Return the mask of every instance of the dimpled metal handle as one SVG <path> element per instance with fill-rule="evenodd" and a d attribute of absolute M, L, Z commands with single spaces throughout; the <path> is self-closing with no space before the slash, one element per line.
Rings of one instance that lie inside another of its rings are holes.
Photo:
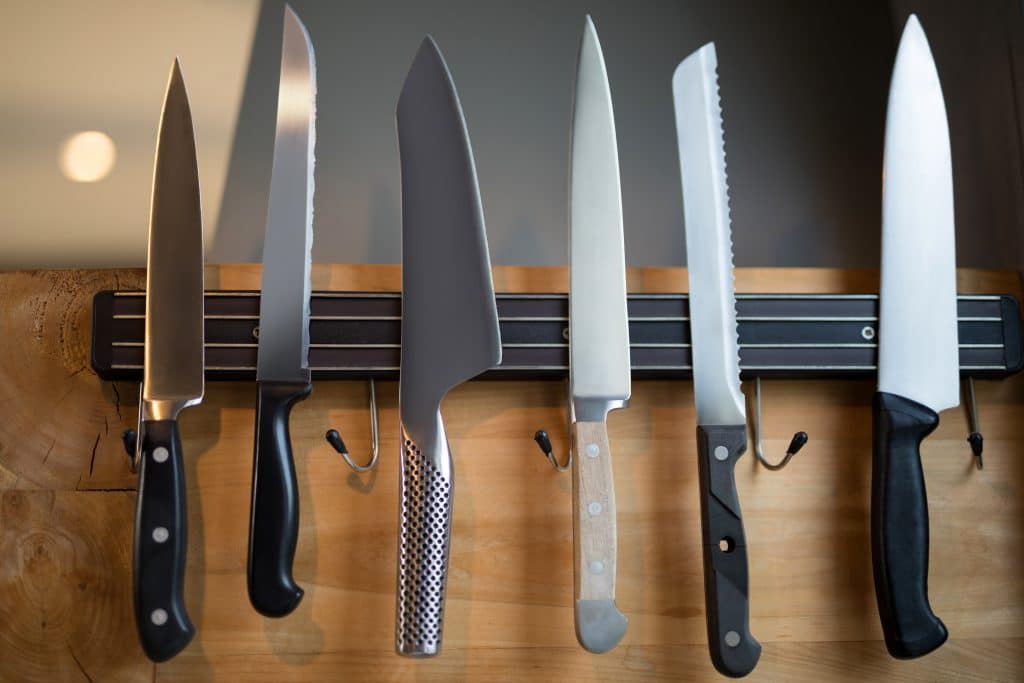
<path fill-rule="evenodd" d="M 403 656 L 434 656 L 440 651 L 451 530 L 453 486 L 451 471 L 451 455 L 446 442 L 442 438 L 443 450 L 436 458 L 425 455 L 417 444 L 406 436 L 403 429 L 403 442 L 400 477 L 400 521 L 398 559 L 398 580 L 396 622 L 396 651 Z"/>

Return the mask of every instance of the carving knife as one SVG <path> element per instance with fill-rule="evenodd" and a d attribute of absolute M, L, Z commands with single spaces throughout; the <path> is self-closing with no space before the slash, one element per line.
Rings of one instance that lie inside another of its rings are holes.
<path fill-rule="evenodd" d="M 695 394 L 706 613 L 709 648 L 714 667 L 725 676 L 739 677 L 748 674 L 757 664 L 762 648 L 749 632 L 747 545 L 734 477 L 735 464 L 746 448 L 746 410 L 740 387 L 739 360 L 727 178 L 715 48 L 710 42 L 680 62 L 672 79 L 683 193 L 689 286 L 690 323 Z"/>
<path fill-rule="evenodd" d="M 144 363 L 139 446 L 139 475 L 133 561 L 133 598 L 136 624 L 144 653 L 155 662 L 167 661 L 187 646 L 195 633 L 185 608 L 183 586 L 187 545 L 187 520 L 183 454 L 176 416 L 183 408 L 201 403 L 204 393 L 204 255 L 199 182 L 191 111 L 179 63 L 176 58 L 170 73 L 158 135 L 151 205 L 147 268 Z"/>
<path fill-rule="evenodd" d="M 501 345 L 485 230 L 473 156 L 464 116 L 450 72 L 434 40 L 428 36 L 422 43 L 405 80 L 396 111 L 402 186 L 402 317 L 399 403 L 402 437 L 400 464 L 400 511 L 396 619 L 396 652 L 406 656 L 430 656 L 440 652 L 453 506 L 454 486 L 451 453 L 440 410 L 441 401 L 450 389 L 501 362 Z"/>
<path fill-rule="evenodd" d="M 603 653 L 613 648 L 625 634 L 627 619 L 616 606 L 615 595 L 617 539 L 613 470 L 606 421 L 609 411 L 628 405 L 631 386 L 622 211 L 616 136 L 610 89 L 599 39 L 591 18 L 587 15 L 579 48 L 572 119 L 570 177 L 570 283 L 569 306 L 570 386 L 572 417 L 571 432 L 574 452 L 573 481 L 575 625 L 578 642 L 590 652 Z"/>
<path fill-rule="evenodd" d="M 919 450 L 921 442 L 939 423 L 939 411 L 959 405 L 959 372 L 952 167 L 949 135 L 941 85 L 926 37 L 917 18 L 912 14 L 905 26 L 896 57 L 889 93 L 884 154 L 881 278 L 879 325 L 879 378 L 873 406 L 872 555 L 876 595 L 887 649 L 893 657 L 908 658 L 924 655 L 939 647 L 947 638 L 946 626 L 932 613 L 927 594 L 929 527 L 925 487 Z"/>
<path fill-rule="evenodd" d="M 308 33 L 291 7 L 285 9 L 276 131 L 263 257 L 257 373 L 258 394 L 255 430 L 248 568 L 248 589 L 251 605 L 264 616 L 281 617 L 293 612 L 304 594 L 291 575 L 298 534 L 299 502 L 289 429 L 289 415 L 294 404 L 308 397 L 312 389 L 308 362 L 315 128 L 315 60 Z"/>

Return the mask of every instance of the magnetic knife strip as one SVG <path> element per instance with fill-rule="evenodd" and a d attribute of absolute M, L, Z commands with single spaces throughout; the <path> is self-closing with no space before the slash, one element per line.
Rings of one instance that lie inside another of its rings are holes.
<path fill-rule="evenodd" d="M 875 374 L 878 336 L 878 295 L 869 294 L 739 294 L 737 300 L 741 369 L 745 377 L 865 377 Z M 400 355 L 401 295 L 396 293 L 313 292 L 311 302 L 309 362 L 314 379 L 397 379 Z M 483 376 L 492 379 L 563 379 L 568 373 L 568 297 L 564 294 L 497 294 L 497 304 L 503 347 L 503 363 Z M 687 296 L 678 294 L 631 294 L 628 299 L 632 368 L 635 379 L 684 378 L 692 374 Z M 958 306 L 961 375 L 979 377 L 1004 377 L 1022 368 L 1021 320 L 1019 302 L 1011 295 L 959 295 Z M 259 291 L 207 291 L 205 297 L 206 377 L 211 380 L 255 380 L 259 315 Z M 97 373 L 103 380 L 142 380 L 145 296 L 143 291 L 102 291 L 94 299 L 91 359 Z"/>

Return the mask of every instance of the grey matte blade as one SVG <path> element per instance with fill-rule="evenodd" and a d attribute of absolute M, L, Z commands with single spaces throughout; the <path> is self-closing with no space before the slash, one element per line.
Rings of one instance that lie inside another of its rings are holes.
<path fill-rule="evenodd" d="M 402 332 L 400 400 L 402 424 L 422 443 L 433 443 L 436 432 L 437 409 L 443 396 L 452 387 L 501 362 L 501 346 L 484 222 L 474 164 L 467 128 L 451 75 L 432 37 L 424 39 L 404 83 L 396 112 L 401 165 L 402 193 Z"/>
<path fill-rule="evenodd" d="M 573 109 L 570 175 L 570 375 L 571 393 L 577 421 L 603 421 L 608 410 L 625 405 L 630 396 L 630 364 L 622 212 L 616 135 L 610 90 L 603 55 L 595 27 L 588 15 L 580 44 Z"/>
<path fill-rule="evenodd" d="M 204 337 L 203 320 L 204 256 L 200 193 L 192 117 L 179 62 L 175 60 L 170 74 L 159 131 L 153 184 L 147 265 L 147 286 L 143 401 L 172 401 L 178 408 L 200 401 L 204 391 Z M 168 419 L 170 414 L 150 415 L 154 419 Z"/>
<path fill-rule="evenodd" d="M 314 55 L 307 31 L 290 7 L 286 6 L 285 13 L 273 165 L 264 244 L 257 381 L 308 381 L 309 313 L 311 286 L 310 281 L 314 179 L 315 113 L 316 84 Z"/>
<path fill-rule="evenodd" d="M 911 15 L 904 29 L 894 66 L 887 113 L 883 183 L 882 257 L 879 332 L 879 391 L 896 394 L 923 404 L 937 412 L 959 404 L 959 372 L 953 191 L 950 141 L 942 90 L 927 39 L 915 15 Z"/>
<path fill-rule="evenodd" d="M 709 43 L 690 55 L 677 67 L 672 80 L 683 192 L 689 287 L 689 304 L 695 399 L 698 425 L 745 425 L 745 408 L 739 380 L 739 357 L 734 285 L 732 247 L 723 133 L 717 74 L 717 59 L 714 44 Z"/>

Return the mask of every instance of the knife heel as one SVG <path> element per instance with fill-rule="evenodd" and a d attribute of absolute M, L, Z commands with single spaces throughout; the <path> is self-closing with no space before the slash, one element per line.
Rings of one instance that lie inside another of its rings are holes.
<path fill-rule="evenodd" d="M 251 508 L 248 568 L 248 590 L 251 604 L 260 613 L 269 617 L 281 617 L 293 612 L 305 593 L 294 581 L 292 567 L 298 538 L 299 504 L 289 426 L 290 413 L 293 405 L 311 395 L 312 385 L 307 382 L 259 382 Z"/>
<path fill-rule="evenodd" d="M 133 584 L 135 620 L 141 644 L 146 655 L 154 662 L 166 661 L 184 649 L 193 638 L 195 630 L 185 608 L 183 588 L 187 545 L 186 491 L 179 433 L 176 420 L 144 421 L 133 550 Z"/>
<path fill-rule="evenodd" d="M 926 492 L 919 445 L 939 424 L 938 415 L 926 406 L 895 394 L 876 392 L 873 405 L 874 435 L 872 478 L 872 560 L 877 602 L 887 649 L 893 657 L 906 659 L 925 655 L 941 646 L 949 636 L 945 624 L 932 612 L 927 593 L 929 550 L 929 524 Z"/>
<path fill-rule="evenodd" d="M 701 427 L 697 428 L 706 613 L 709 648 L 713 665 L 721 674 L 732 677 L 742 677 L 751 672 L 759 661 L 761 646 L 749 631 L 749 602 L 747 546 L 734 478 L 735 464 L 746 449 L 746 425 Z"/>
<path fill-rule="evenodd" d="M 400 506 L 401 524 L 399 532 L 396 622 L 396 653 L 405 656 L 432 656 L 438 654 L 441 647 L 453 504 L 453 483 L 450 451 L 443 433 L 438 437 L 444 451 L 435 459 L 421 450 L 421 445 L 410 439 L 403 428 L 403 441 L 400 474 Z"/>

